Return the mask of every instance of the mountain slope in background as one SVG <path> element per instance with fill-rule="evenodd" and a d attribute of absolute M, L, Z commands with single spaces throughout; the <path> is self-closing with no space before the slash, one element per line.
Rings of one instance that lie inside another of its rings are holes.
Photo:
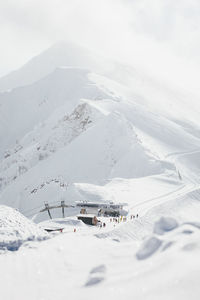
<path fill-rule="evenodd" d="M 61 66 L 75 67 L 91 69 L 102 69 L 102 58 L 98 57 L 98 58 L 90 51 L 84 48 L 70 43 L 64 42 L 60 42 L 51 47 L 45 51 L 41 54 L 33 58 L 18 70 L 14 71 L 0 79 L 0 91 L 10 90 L 14 88 L 29 85 L 41 79 L 51 73 L 55 71 L 55 69 Z"/>
<path fill-rule="evenodd" d="M 66 44 L 57 44 L 31 61 L 18 72 L 22 72 L 23 78 L 27 80 L 26 71 L 32 73 L 34 68 L 42 72 L 35 74 L 35 82 L 0 94 L 0 115 L 1 161 L 0 166 L 1 174 L 0 178 L 1 202 L 12 205 L 23 210 L 24 202 L 27 210 L 36 207 L 44 201 L 44 195 L 34 200 L 34 194 L 27 195 L 27 190 L 31 191 L 45 182 L 61 177 L 66 184 L 87 183 L 102 184 L 117 177 L 122 178 L 134 178 L 171 172 L 172 176 L 183 179 L 187 165 L 182 166 L 180 157 L 174 159 L 174 154 L 195 152 L 197 157 L 199 142 L 198 127 L 192 130 L 195 123 L 191 123 L 190 131 L 186 126 L 182 117 L 187 112 L 188 108 L 180 94 L 174 94 L 165 87 L 158 84 L 156 90 L 156 81 L 144 76 L 141 84 L 142 74 L 136 70 L 111 63 L 114 71 L 119 67 L 119 72 L 107 72 L 108 76 L 95 73 L 99 71 L 98 65 L 100 61 L 81 48 Z M 182 104 L 181 109 L 183 113 L 174 120 L 173 113 L 170 115 L 170 107 L 173 100 L 174 106 Z M 158 99 L 162 96 L 166 106 L 158 105 Z M 193 159 L 193 154 L 187 157 L 189 165 Z M 86 65 L 92 69 L 83 69 Z M 16 201 L 11 197 L 14 193 Z M 45 73 L 45 78 L 39 78 Z M 107 69 L 102 65 L 102 69 Z"/>

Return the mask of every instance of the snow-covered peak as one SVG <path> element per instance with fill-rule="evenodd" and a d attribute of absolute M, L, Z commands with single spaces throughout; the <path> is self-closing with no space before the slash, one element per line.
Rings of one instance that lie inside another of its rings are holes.
<path fill-rule="evenodd" d="M 38 125 L 43 123 L 53 113 L 57 112 L 57 118 L 61 118 L 64 114 L 70 114 L 82 98 L 96 100 L 111 98 L 111 95 L 105 92 L 95 84 L 95 82 L 89 79 L 89 72 L 87 69 L 79 68 L 57 68 L 51 74 L 31 85 L 14 89 L 13 91 L 0 94 L 0 137 L 1 141 L 0 158 L 5 151 L 11 147 L 13 147 L 16 141 L 21 139 Z"/>
<path fill-rule="evenodd" d="M 87 49 L 83 47 L 76 45 L 72 43 L 63 42 L 59 42 L 40 54 L 34 57 L 18 70 L 12 72 L 4 77 L 0 78 L 0 91 L 12 90 L 14 88 L 21 86 L 29 85 L 41 79 L 51 73 L 57 68 L 64 66 L 73 67 L 88 68 L 94 70 L 97 68 L 101 68 L 102 59 L 96 56 Z"/>

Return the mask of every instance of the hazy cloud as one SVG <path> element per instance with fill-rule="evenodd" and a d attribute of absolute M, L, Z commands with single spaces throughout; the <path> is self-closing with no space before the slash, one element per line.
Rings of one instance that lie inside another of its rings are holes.
<path fill-rule="evenodd" d="M 200 29 L 200 2 L 196 0 L 153 0 L 83 0 L 20 0 L 16 1 L 10 0 L 0 0 L 0 35 L 1 39 L 0 58 L 0 76 L 13 68 L 18 67 L 31 57 L 57 41 L 62 40 L 70 40 L 84 45 L 110 57 L 134 64 L 141 65 L 149 70 L 167 77 L 173 72 L 179 80 L 187 80 L 186 73 L 184 78 L 183 70 L 187 68 L 188 72 L 199 72 L 196 67 L 200 62 L 199 57 L 200 39 L 199 35 Z M 192 83 L 195 83 L 196 74 Z"/>

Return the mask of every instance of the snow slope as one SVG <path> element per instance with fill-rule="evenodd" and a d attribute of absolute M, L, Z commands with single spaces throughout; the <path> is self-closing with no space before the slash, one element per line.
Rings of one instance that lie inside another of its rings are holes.
<path fill-rule="evenodd" d="M 63 233 L 41 243 L 34 242 L 26 243 L 15 254 L 7 253 L 0 257 L 1 273 L 6 267 L 7 272 L 0 284 L 4 299 L 12 299 L 16 294 L 19 299 L 66 299 L 66 293 L 73 299 L 98 297 L 118 298 L 134 296 L 138 299 L 159 299 L 162 291 L 162 299 L 198 299 L 199 289 L 199 215 L 200 209 L 199 194 L 200 154 L 199 99 L 188 93 L 166 85 L 139 70 L 113 62 L 107 63 L 86 51 L 73 46 L 60 44 L 48 50 L 32 60 L 18 71 L 0 79 L 0 142 L 0 203 L 16 208 L 27 217 L 31 218 L 43 228 L 47 226 L 64 228 Z M 126 222 L 115 223 L 105 218 L 106 228 L 90 228 L 77 221 L 75 217 L 78 212 L 74 207 L 65 210 L 66 219 L 61 219 L 61 209 L 52 210 L 53 221 L 48 221 L 48 213 L 39 211 L 44 208 L 44 202 L 51 204 L 58 204 L 63 200 L 72 206 L 80 200 L 126 202 L 128 213 Z M 13 230 L 19 215 L 12 213 L 11 228 L 6 236 L 18 244 L 18 233 Z M 2 206 L 1 210 L 4 220 L 9 208 Z M 22 224 L 28 229 L 30 224 L 24 217 Z M 30 237 L 20 238 L 25 234 L 19 230 L 19 238 L 25 241 Z M 9 283 L 16 288 L 12 290 L 8 288 Z M 139 218 L 130 217 L 137 214 Z"/>
<path fill-rule="evenodd" d="M 99 89 L 93 82 L 88 79 L 88 75 L 89 71 L 85 69 L 75 68 L 58 68 L 53 73 L 29 86 L 17 88 L 9 92 L 1 93 L 0 96 L 0 136 L 2 143 L 1 151 L 0 153 L 1 157 L 8 148 L 12 147 L 16 144 L 16 152 L 20 146 L 16 143 L 37 126 L 42 126 L 42 123 L 57 111 L 57 118 L 64 116 L 63 111 L 68 114 L 74 109 L 79 102 L 81 98 L 87 98 L 96 100 L 109 97 L 104 92 Z"/>
<path fill-rule="evenodd" d="M 35 241 L 41 241 L 47 239 L 48 237 L 47 233 L 38 226 L 26 218 L 17 211 L 12 208 L 5 206 L 0 205 L 0 249 L 1 253 L 6 250 L 13 251 L 18 250 L 21 245 L 26 242 Z"/>

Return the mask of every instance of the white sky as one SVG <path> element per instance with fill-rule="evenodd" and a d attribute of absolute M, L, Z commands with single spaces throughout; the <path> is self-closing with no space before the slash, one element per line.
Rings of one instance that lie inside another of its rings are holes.
<path fill-rule="evenodd" d="M 59 40 L 71 40 L 84 45 L 110 57 L 133 64 L 137 64 L 156 74 L 183 84 L 187 83 L 192 88 L 197 88 L 200 62 L 199 52 L 200 48 L 200 0 L 195 0 L 0 0 L 0 35 L 1 39 L 0 54 L 0 77 L 10 71 L 19 67 L 33 56 L 39 53 Z"/>

